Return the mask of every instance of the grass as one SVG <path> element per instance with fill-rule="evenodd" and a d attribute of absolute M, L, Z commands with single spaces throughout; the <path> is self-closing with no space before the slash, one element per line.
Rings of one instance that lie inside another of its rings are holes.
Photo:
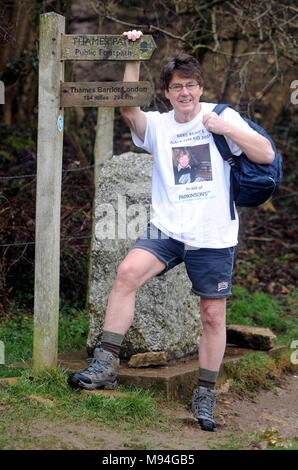
<path fill-rule="evenodd" d="M 41 373 L 33 378 L 33 371 L 28 367 L 16 369 L 0 365 L 0 377 L 20 376 L 20 380 L 13 386 L 0 385 L 0 449 L 10 448 L 9 435 L 16 437 L 16 449 L 27 448 L 59 448 L 63 449 L 74 448 L 71 444 L 61 442 L 52 436 L 53 442 L 47 442 L 46 437 L 30 436 L 30 423 L 34 420 L 42 429 L 43 423 L 68 423 L 70 429 L 76 429 L 77 422 L 88 427 L 99 422 L 101 426 L 108 426 L 131 431 L 133 437 L 122 444 L 127 448 L 150 449 L 150 444 L 146 441 L 138 441 L 138 432 L 150 428 L 162 430 L 168 425 L 168 419 L 163 414 L 160 398 L 147 391 L 119 386 L 117 390 L 125 392 L 123 396 L 119 395 L 109 397 L 98 394 L 87 394 L 70 388 L 67 384 L 67 372 L 61 369 Z M 288 296 L 287 309 L 281 301 L 268 294 L 259 292 L 250 293 L 242 287 L 235 287 L 234 296 L 229 302 L 227 318 L 229 323 L 237 323 L 271 328 L 278 335 L 278 342 L 286 344 L 290 347 L 291 341 L 298 339 L 298 325 L 297 318 L 293 313 L 295 304 L 297 307 L 297 295 Z M 265 353 L 257 352 L 244 357 L 235 365 L 227 364 L 228 376 L 233 379 L 234 386 L 242 392 L 251 396 L 260 388 L 271 388 L 275 380 L 289 364 L 289 352 L 283 352 L 274 358 Z M 0 338 L 5 344 L 5 358 L 7 364 L 29 360 L 32 355 L 33 323 L 31 315 L 18 312 L 0 320 Z M 59 323 L 59 353 L 85 348 L 89 320 L 85 311 L 68 307 L 61 308 Z M 224 449 L 248 449 L 253 436 L 241 433 L 241 435 L 229 435 L 227 442 L 217 447 Z M 297 449 L 298 441 L 292 441 L 287 449 Z M 284 449 L 283 442 L 277 442 L 273 449 Z M 99 446 L 108 444 L 103 441 Z"/>
<path fill-rule="evenodd" d="M 289 450 L 298 450 L 298 439 L 293 439 L 295 440 L 290 441 L 288 447 L 287 445 L 286 449 Z M 277 445 L 271 449 L 276 450 L 284 450 L 285 448 L 285 447 L 283 446 Z"/>
<path fill-rule="evenodd" d="M 277 344 L 283 344 L 290 348 L 292 342 L 298 340 L 298 318 L 297 314 L 298 308 L 298 291 L 297 290 L 290 292 L 286 299 L 286 305 L 284 310 L 284 314 L 286 318 L 287 326 L 287 330 L 284 332 L 278 335 Z"/>
<path fill-rule="evenodd" d="M 291 440 L 287 440 L 281 437 L 278 432 L 279 431 L 270 430 L 260 434 L 244 433 L 240 435 L 234 433 L 230 433 L 227 435 L 227 439 L 219 444 L 210 444 L 210 450 L 242 450 L 255 449 L 257 448 L 267 450 L 298 450 L 298 439 Z M 258 447 L 258 444 L 263 444 L 263 447 Z"/>
<path fill-rule="evenodd" d="M 259 441 L 266 442 L 267 446 L 267 449 L 272 450 L 297 450 L 298 446 L 298 442 L 297 439 L 291 440 L 287 440 L 283 438 L 277 430 L 274 430 L 270 429 L 272 430 L 267 430 L 265 431 L 258 437 Z"/>
<path fill-rule="evenodd" d="M 227 324 L 236 324 L 245 325 L 268 328 L 272 330 L 277 336 L 276 345 L 284 345 L 290 348 L 292 341 L 298 340 L 298 318 L 296 313 L 298 306 L 298 294 L 295 290 L 285 297 L 274 297 L 273 295 L 260 291 L 250 292 L 242 286 L 235 286 L 233 290 L 233 296 L 228 300 L 227 309 Z"/>
<path fill-rule="evenodd" d="M 243 287 L 239 286 L 235 286 L 233 292 L 233 298 L 229 301 L 227 311 L 227 323 L 233 323 L 245 325 L 266 327 L 274 330 L 278 332 L 284 332 L 287 328 L 287 322 L 280 318 L 283 308 L 281 302 L 274 298 L 271 295 L 258 291 L 251 293 Z"/>
<path fill-rule="evenodd" d="M 6 319 L 1 319 L 0 326 L 0 339 L 4 342 L 5 348 L 5 363 L 21 362 L 31 358 L 32 354 L 33 334 L 33 321 L 32 316 L 24 314 L 19 314 L 17 315 L 13 315 Z"/>
<path fill-rule="evenodd" d="M 33 370 L 28 367 L 24 367 L 21 372 L 21 376 L 15 385 L 0 384 L 0 449 L 75 449 L 85 445 L 106 449 L 109 444 L 105 437 L 105 428 L 115 429 L 118 434 L 121 443 L 121 430 L 130 429 L 135 436 L 136 443 L 126 441 L 126 446 L 133 448 L 136 444 L 138 449 L 146 449 L 147 444 L 143 442 L 138 442 L 138 437 L 148 428 L 161 430 L 166 429 L 167 418 L 163 415 L 161 401 L 152 392 L 130 387 L 119 386 L 116 394 L 106 395 L 99 393 L 88 393 L 79 391 L 68 386 L 67 381 L 68 372 L 60 368 L 33 375 Z M 96 437 L 94 443 L 90 437 L 93 432 Z"/>
<path fill-rule="evenodd" d="M 13 368 L 8 367 L 5 365 L 0 365 L 0 378 L 18 377 L 22 375 L 23 368 L 17 368 L 13 367 Z"/>
<path fill-rule="evenodd" d="M 254 440 L 256 436 L 252 434 L 247 433 L 241 434 L 237 434 L 231 433 L 227 435 L 227 440 L 218 444 L 210 444 L 209 446 L 211 450 L 247 450 L 249 447 L 250 443 Z"/>
<path fill-rule="evenodd" d="M 67 383 L 68 372 L 60 368 L 49 371 L 44 371 L 34 376 L 31 368 L 25 367 L 17 383 L 11 386 L 0 384 L 0 403 L 3 408 L 0 419 L 4 419 L 5 413 L 10 415 L 17 419 L 18 417 L 31 416 L 36 414 L 41 417 L 51 416 L 51 419 L 62 418 L 85 419 L 89 421 L 101 422 L 112 426 L 121 423 L 130 423 L 136 426 L 155 426 L 162 423 L 163 419 L 152 392 L 133 388 L 118 387 L 117 391 L 123 393 L 108 397 L 102 394 L 90 393 L 83 393 L 78 390 L 70 388 Z"/>
<path fill-rule="evenodd" d="M 269 389 L 273 386 L 275 379 L 281 374 L 281 367 L 278 361 L 264 353 L 260 352 L 244 355 L 237 363 L 232 363 L 226 364 L 226 370 L 229 377 L 233 379 L 233 386 L 248 395 L 253 395 L 259 388 Z"/>
<path fill-rule="evenodd" d="M 21 313 L 11 313 L 9 317 L 0 319 L 0 340 L 4 342 L 5 346 L 5 363 L 8 364 L 30 360 L 32 358 L 33 338 L 33 319 L 32 315 Z M 85 311 L 74 308 L 67 307 L 63 307 L 60 312 L 59 321 L 59 329 L 58 352 L 60 353 L 82 349 L 86 348 L 86 340 L 88 331 L 89 321 L 88 315 Z"/>

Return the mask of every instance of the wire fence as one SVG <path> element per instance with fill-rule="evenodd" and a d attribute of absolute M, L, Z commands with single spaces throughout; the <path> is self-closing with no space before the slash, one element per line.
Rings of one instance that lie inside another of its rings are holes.
<path fill-rule="evenodd" d="M 25 175 L 5 176 L 0 176 L 0 180 L 10 180 L 19 179 L 30 178 L 34 178 L 38 175 L 34 174 L 23 174 Z M 28 242 L 6 243 L 0 244 L 0 247 L 4 248 L 7 247 L 19 247 L 24 246 L 35 245 L 35 241 Z M 94 167 L 94 165 L 88 165 L 90 166 L 75 168 L 67 169 L 63 169 L 61 173 L 75 172 L 87 170 L 95 168 Z M 87 235 L 85 236 L 75 236 L 65 237 L 61 238 L 61 241 L 75 240 L 86 239 L 90 239 L 92 235 Z"/>
<path fill-rule="evenodd" d="M 32 178 L 38 176 L 35 174 L 23 174 L 25 175 L 6 176 L 1 176 L 0 174 L 0 180 L 6 180 L 21 179 L 28 178 L 28 177 Z M 94 165 L 88 165 L 90 166 L 76 168 L 68 169 L 64 169 L 63 168 L 62 173 L 72 172 L 76 172 L 80 171 L 87 170 L 94 168 Z"/>
<path fill-rule="evenodd" d="M 0 247 L 12 247 L 19 246 L 35 245 L 35 242 L 33 241 L 31 242 L 23 242 L 7 244 L 0 244 Z M 75 237 L 74 236 L 68 237 L 64 237 L 59 240 L 64 241 L 71 240 L 90 239 L 91 237 L 91 235 L 85 235 L 87 236 L 83 236 Z"/>

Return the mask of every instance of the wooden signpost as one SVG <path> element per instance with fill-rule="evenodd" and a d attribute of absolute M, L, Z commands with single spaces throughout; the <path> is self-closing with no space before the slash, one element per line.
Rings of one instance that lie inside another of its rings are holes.
<path fill-rule="evenodd" d="M 150 103 L 152 92 L 151 84 L 148 82 L 89 82 L 85 83 L 79 82 L 66 82 L 61 85 L 61 100 L 60 102 L 62 107 L 77 106 L 82 106 L 86 107 L 91 106 L 138 106 L 148 104 Z"/>
<path fill-rule="evenodd" d="M 61 42 L 61 60 L 121 60 L 130 61 L 146 60 L 150 59 L 156 47 L 155 43 L 152 36 L 143 35 L 139 41 L 129 41 L 126 37 L 117 35 L 62 35 Z"/>
<path fill-rule="evenodd" d="M 126 37 L 117 35 L 65 35 L 65 17 L 55 13 L 47 13 L 40 16 L 39 71 L 39 97 L 37 167 L 36 222 L 35 282 L 34 305 L 33 366 L 35 371 L 56 368 L 58 355 L 59 284 L 60 266 L 60 231 L 61 185 L 64 117 L 63 108 L 72 106 L 95 107 L 140 106 L 149 104 L 153 91 L 149 82 L 64 82 L 64 60 L 97 60 L 134 61 L 150 59 L 156 47 L 153 38 L 145 35 L 138 41 L 130 41 Z"/>

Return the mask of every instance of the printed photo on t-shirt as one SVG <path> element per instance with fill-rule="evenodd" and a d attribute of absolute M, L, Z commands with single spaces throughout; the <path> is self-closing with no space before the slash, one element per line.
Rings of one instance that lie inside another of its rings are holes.
<path fill-rule="evenodd" d="M 209 143 L 195 146 L 188 146 L 172 148 L 173 164 L 173 168 L 175 184 L 187 184 L 195 182 L 210 181 L 212 180 L 212 171 L 210 154 Z"/>

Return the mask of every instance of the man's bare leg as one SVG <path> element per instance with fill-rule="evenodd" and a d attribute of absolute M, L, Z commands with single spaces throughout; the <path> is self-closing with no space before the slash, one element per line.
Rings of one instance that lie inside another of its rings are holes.
<path fill-rule="evenodd" d="M 226 329 L 225 325 L 226 311 L 226 298 L 216 299 L 212 299 L 200 298 L 200 310 L 203 327 L 203 333 L 200 339 L 199 350 L 199 367 L 198 388 L 194 390 L 192 402 L 192 410 L 202 429 L 206 431 L 214 431 L 216 427 L 213 416 L 213 412 L 216 399 L 215 385 L 225 349 L 226 343 Z"/>
<path fill-rule="evenodd" d="M 135 298 L 137 289 L 152 277 L 163 271 L 165 267 L 165 263 L 161 261 L 151 253 L 142 249 L 136 248 L 131 250 L 119 266 L 114 284 L 109 296 L 105 317 L 103 330 L 113 332 L 124 335 L 127 331 L 131 324 L 133 319 L 135 306 Z"/>
<path fill-rule="evenodd" d="M 203 333 L 200 339 L 199 348 L 199 367 L 205 369 L 215 371 L 219 371 L 220 366 L 224 355 L 226 344 L 226 298 L 217 298 L 213 299 L 209 298 L 200 298 L 200 313 L 203 326 Z"/>
<path fill-rule="evenodd" d="M 110 294 L 106 312 L 101 345 L 94 350 L 94 357 L 89 366 L 80 372 L 71 374 L 68 378 L 68 383 L 73 387 L 86 389 L 109 388 L 115 388 L 117 381 L 117 377 L 119 366 L 119 360 L 118 358 L 123 337 L 133 321 L 135 302 L 136 289 L 152 277 L 160 272 L 165 268 L 165 264 L 148 251 L 140 249 L 132 249 L 119 266 L 113 288 Z"/>

